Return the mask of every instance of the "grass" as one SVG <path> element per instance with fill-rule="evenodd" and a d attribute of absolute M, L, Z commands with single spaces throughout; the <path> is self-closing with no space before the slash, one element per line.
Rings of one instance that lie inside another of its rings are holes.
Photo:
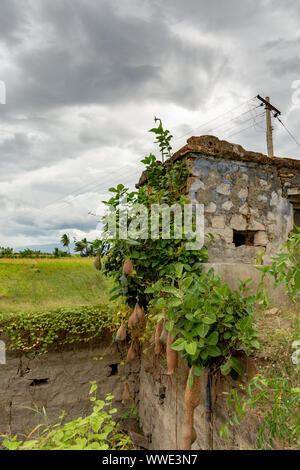
<path fill-rule="evenodd" d="M 44 311 L 61 307 L 69 307 L 83 305 L 96 305 L 107 302 L 109 297 L 108 293 L 111 284 L 103 274 L 95 269 L 92 258 L 71 258 L 58 259 L 0 259 L 0 312 L 25 312 Z"/>
<path fill-rule="evenodd" d="M 257 361 L 259 365 L 259 372 L 268 377 L 281 377 L 286 378 L 290 381 L 291 385 L 295 387 L 299 386 L 300 376 L 300 368 L 296 366 L 292 363 L 291 356 L 293 352 L 292 345 L 294 340 L 299 339 L 300 325 L 300 305 L 295 303 L 293 307 L 286 308 L 282 308 L 275 314 L 270 314 L 269 310 L 262 312 L 257 312 L 256 327 L 259 333 L 260 348 L 256 354 Z"/>

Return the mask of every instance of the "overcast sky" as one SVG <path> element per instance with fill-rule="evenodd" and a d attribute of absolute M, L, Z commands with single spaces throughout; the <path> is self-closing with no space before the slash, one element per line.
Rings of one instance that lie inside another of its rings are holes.
<path fill-rule="evenodd" d="M 123 182 L 132 187 L 137 181 L 141 170 L 140 159 L 153 150 L 151 134 L 146 131 L 153 126 L 153 115 L 159 116 L 174 135 L 173 150 L 180 148 L 189 136 L 210 133 L 240 144 L 250 150 L 266 152 L 263 110 L 253 98 L 256 94 L 270 95 L 272 101 L 282 112 L 282 119 L 293 133 L 298 136 L 300 107 L 292 102 L 292 83 L 300 78 L 300 3 L 296 0 L 207 0 L 9 0 L 0 0 L 0 80 L 6 84 L 6 104 L 0 104 L 0 246 L 23 246 L 57 244 L 62 233 L 67 232 L 72 236 L 93 238 L 98 219 L 93 215 L 110 186 Z M 279 123 L 275 123 L 275 155 L 300 159 L 300 150 Z M 238 106 L 235 110 L 204 125 L 209 121 Z"/>

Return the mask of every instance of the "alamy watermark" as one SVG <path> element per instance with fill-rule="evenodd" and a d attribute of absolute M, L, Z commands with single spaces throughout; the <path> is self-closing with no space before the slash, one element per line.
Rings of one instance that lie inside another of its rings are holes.
<path fill-rule="evenodd" d="M 4 104 L 5 106 L 6 102 L 6 85 L 4 81 L 0 80 L 0 104 Z"/>
<path fill-rule="evenodd" d="M 6 364 L 6 347 L 5 342 L 0 340 L 0 365 L 2 365 Z"/>
<path fill-rule="evenodd" d="M 152 204 L 150 208 L 138 203 L 132 205 L 128 205 L 126 195 L 116 208 L 110 205 L 102 221 L 105 226 L 105 233 L 102 233 L 101 238 L 129 240 L 164 239 L 184 239 L 187 250 L 199 250 L 203 247 L 204 241 L 204 205 L 196 203 L 183 205 L 177 204 L 170 206 L 166 204 Z M 100 223 L 96 228 L 100 231 Z"/>
<path fill-rule="evenodd" d="M 300 107 L 300 80 L 294 80 L 292 83 L 291 88 L 295 90 L 292 95 L 292 103 L 296 106 Z"/>

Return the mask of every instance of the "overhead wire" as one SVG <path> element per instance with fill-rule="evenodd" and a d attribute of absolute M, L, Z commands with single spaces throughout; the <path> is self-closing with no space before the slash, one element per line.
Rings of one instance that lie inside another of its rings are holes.
<path fill-rule="evenodd" d="M 97 179 L 96 181 L 92 181 L 76 189 L 76 190 L 66 194 L 47 204 L 46 208 L 47 207 L 64 200 L 67 196 L 78 196 L 83 194 L 82 191 L 86 192 L 93 189 L 99 188 L 99 180 Z M 256 97 L 254 97 L 238 105 L 208 121 L 202 125 L 192 129 L 191 128 L 189 132 L 203 128 L 208 124 L 219 119 L 225 115 L 237 109 L 246 104 L 249 104 Z M 236 116 L 228 121 L 224 123 L 220 124 L 214 128 L 209 129 L 209 131 L 213 131 L 217 128 L 219 128 L 237 119 L 251 111 L 253 109 L 250 109 Z M 117 169 L 119 170 L 112 172 L 111 170 L 109 174 L 113 173 L 115 174 L 122 169 L 128 167 L 128 165 L 123 165 Z M 177 141 L 182 138 L 189 134 L 185 134 L 172 140 L 173 142 Z M 247 120 L 243 122 L 247 122 Z"/>
<path fill-rule="evenodd" d="M 236 125 L 224 130 L 225 133 L 230 132 L 233 130 L 234 130 L 238 127 L 237 126 L 245 125 L 244 124 L 252 120 L 253 122 L 255 119 L 252 115 L 251 117 Z M 260 113 L 262 114 L 256 115 L 256 118 L 260 117 L 265 113 Z"/>
<path fill-rule="evenodd" d="M 72 201 L 63 201 L 67 197 L 78 197 L 89 192 L 93 192 L 100 189 L 107 190 L 108 187 L 115 184 L 115 180 L 108 179 L 106 176 L 99 179 L 92 184 L 88 184 L 72 192 L 70 192 L 52 201 L 45 206 L 45 208 L 49 207 L 55 204 L 64 203 L 68 204 Z M 119 168 L 119 169 L 114 171 L 110 171 L 110 177 L 115 178 L 115 175 L 120 175 L 120 169 L 125 168 L 126 164 L 124 166 Z M 132 170 L 126 172 L 121 175 L 123 179 L 128 176 L 133 174 Z M 128 185 L 130 182 L 129 180 L 124 180 Z"/>
<path fill-rule="evenodd" d="M 76 196 L 80 195 L 83 191 L 85 192 L 91 190 L 95 187 L 98 187 L 100 182 L 109 181 L 107 174 L 105 177 L 101 177 L 87 183 L 86 184 L 79 187 L 75 190 L 68 192 L 56 199 L 47 204 L 47 206 L 52 205 L 62 200 L 66 197 L 71 196 Z M 118 168 L 119 169 L 113 170 L 107 170 L 108 173 L 109 171 L 109 176 L 113 175 L 118 174 L 120 173 L 120 169 L 127 167 L 128 169 L 128 165 L 123 165 Z M 125 171 L 125 176 L 130 175 L 128 174 L 132 173 L 133 167 L 130 171 L 126 172 Z M 123 175 L 124 177 L 124 172 Z"/>
<path fill-rule="evenodd" d="M 214 118 L 213 118 L 206 122 L 201 124 L 201 125 L 194 128 L 190 128 L 189 131 L 173 140 L 173 142 L 178 140 L 189 135 L 190 135 L 191 132 L 204 128 L 209 124 L 214 121 L 235 110 L 255 99 L 257 97 L 252 97 L 244 102 L 228 110 Z"/>
<path fill-rule="evenodd" d="M 277 119 L 281 124 L 292 139 L 297 145 L 300 149 L 300 143 L 297 139 L 293 134 L 282 121 L 279 117 L 280 116 L 276 116 Z"/>
<path fill-rule="evenodd" d="M 253 124 L 245 128 L 240 130 L 240 131 L 227 135 L 225 138 L 228 138 L 241 133 L 242 132 L 251 128 L 254 127 L 255 124 Z M 263 121 L 265 119 L 261 119 L 261 121 L 259 121 L 259 123 Z"/>
<path fill-rule="evenodd" d="M 59 203 L 64 202 L 63 206 L 72 202 L 70 201 L 63 201 L 68 197 L 73 197 L 75 198 L 88 192 L 102 189 L 105 190 L 110 183 L 106 176 L 103 178 L 98 178 L 87 183 L 70 192 L 63 195 L 47 204 L 44 208 L 46 208 Z M 254 97 L 246 101 L 223 113 L 195 128 L 190 129 L 189 133 L 203 128 L 208 124 L 221 118 L 227 114 L 232 112 L 240 108 L 244 105 L 250 106 L 250 102 L 256 98 Z M 237 115 L 228 121 L 227 121 L 209 129 L 209 132 L 214 131 L 228 125 L 230 123 L 237 120 L 248 113 L 252 113 L 258 106 L 250 108 L 246 111 Z M 120 170 L 128 169 L 128 164 L 119 167 L 115 170 L 110 170 L 108 175 L 112 176 L 120 174 Z M 122 174 L 122 178 L 134 172 L 134 168 L 129 169 L 131 170 Z M 238 124 L 238 125 L 242 125 L 254 118 L 252 117 Z M 173 140 L 175 142 L 189 134 L 185 134 Z M 234 126 L 223 131 L 226 133 L 237 127 Z M 231 134 L 227 136 L 235 135 L 249 128 L 247 128 Z M 115 184 L 115 180 L 111 183 L 111 184 Z M 255 115 L 256 118 L 260 116 Z"/>
<path fill-rule="evenodd" d="M 230 137 L 231 136 L 236 135 L 246 130 L 251 128 L 260 123 L 264 120 L 262 119 L 257 123 L 256 121 L 249 126 L 248 126 L 237 131 L 231 133 L 226 136 L 226 138 Z M 87 190 L 89 191 L 93 191 L 93 192 L 97 189 L 105 190 L 107 187 L 102 186 L 102 184 L 104 180 L 103 179 L 94 184 L 92 184 L 94 185 Z M 242 125 L 249 121 L 249 120 L 253 119 L 255 120 L 256 119 L 252 117 L 248 119 L 238 125 Z M 76 197 L 82 194 L 83 193 L 81 193 L 76 195 L 74 194 L 67 194 L 70 196 L 74 195 Z M 264 113 L 255 116 L 256 118 L 260 117 L 264 115 Z M 63 205 L 71 203 L 71 201 L 66 201 Z M 232 128 L 226 130 L 229 131 L 233 129 L 233 126 Z M 128 182 L 123 180 L 123 184 Z M 107 181 L 107 179 L 105 179 L 105 184 Z M 129 173 L 127 172 L 125 174 L 126 175 Z M 124 178 L 124 174 L 122 175 Z M 246 113 L 241 113 L 244 114 Z"/>

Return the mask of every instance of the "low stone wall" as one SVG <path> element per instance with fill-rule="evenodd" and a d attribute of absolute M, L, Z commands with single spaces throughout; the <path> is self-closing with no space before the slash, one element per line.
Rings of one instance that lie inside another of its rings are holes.
<path fill-rule="evenodd" d="M 107 393 L 111 393 L 115 396 L 114 405 L 118 410 L 118 414 L 123 413 L 130 408 L 131 402 L 126 406 L 122 405 L 123 382 L 122 378 L 126 371 L 129 376 L 129 386 L 133 398 L 137 397 L 139 386 L 139 372 L 140 366 L 138 360 L 132 365 L 120 366 L 121 361 L 126 357 L 126 345 L 113 343 L 109 335 L 92 344 L 88 343 L 66 347 L 59 351 L 53 351 L 41 356 L 34 358 L 29 354 L 23 354 L 7 351 L 6 365 L 0 365 L 0 433 L 8 433 L 17 434 L 21 437 L 26 435 L 33 430 L 36 425 L 43 421 L 43 416 L 23 407 L 28 407 L 40 410 L 45 409 L 48 422 L 52 424 L 56 423 L 62 410 L 67 411 L 65 422 L 89 414 L 91 408 L 89 397 L 90 381 L 95 380 L 98 386 L 98 398 L 104 398 Z M 124 371 L 125 366 L 128 370 Z"/>
<path fill-rule="evenodd" d="M 160 356 L 155 356 L 151 349 L 130 363 L 123 364 L 129 344 L 117 343 L 112 344 L 111 336 L 105 336 L 93 344 L 79 344 L 33 358 L 28 354 L 8 352 L 6 365 L 0 365 L 0 433 L 11 433 L 21 438 L 26 436 L 44 419 L 42 414 L 38 414 L 25 407 L 46 411 L 47 421 L 52 424 L 56 423 L 62 410 L 67 411 L 65 422 L 90 413 L 91 407 L 88 394 L 91 380 L 97 381 L 98 389 L 98 398 L 104 398 L 107 393 L 112 393 L 115 397 L 113 404 L 118 410 L 117 416 L 126 411 L 135 403 L 139 411 L 140 423 L 144 436 L 135 433 L 138 424 L 134 418 L 122 422 L 124 429 L 131 430 L 136 442 L 141 448 L 179 450 L 182 446 L 182 437 L 185 421 L 184 398 L 188 369 L 180 359 L 175 375 L 167 376 L 166 356 L 164 351 Z M 231 413 L 224 393 L 234 387 L 238 388 L 240 383 L 219 375 L 213 377 L 211 393 L 211 414 L 206 413 L 206 397 L 207 375 L 201 377 L 201 403 L 195 411 L 195 427 L 197 438 L 192 448 L 197 449 L 239 449 L 252 448 L 255 434 L 253 423 L 249 420 L 233 430 L 232 441 L 228 444 L 219 438 L 219 430 L 228 419 Z M 242 380 L 245 384 L 257 372 L 255 364 L 252 359 L 246 359 L 243 364 L 245 372 Z M 123 379 L 126 375 L 132 399 L 124 407 L 122 403 Z M 211 422 L 206 420 L 210 416 Z"/>
<path fill-rule="evenodd" d="M 185 420 L 184 396 L 188 373 L 188 369 L 180 359 L 176 373 L 172 376 L 168 376 L 164 353 L 158 357 L 152 354 L 148 354 L 142 358 L 140 378 L 139 405 L 140 422 L 144 433 L 148 440 L 150 449 L 181 449 Z M 229 377 L 217 375 L 212 378 L 211 399 L 211 413 L 206 412 L 206 403 L 207 374 L 201 377 L 201 404 L 195 409 L 194 420 L 194 426 L 197 438 L 191 449 L 223 449 L 228 446 L 232 449 L 252 449 L 255 438 L 255 428 L 253 422 L 249 419 L 240 426 L 233 429 L 231 433 L 232 438 L 230 445 L 219 438 L 219 431 L 231 414 L 227 399 L 223 392 L 227 392 L 233 387 L 239 388 L 240 381 L 234 381 Z M 246 384 L 257 371 L 254 361 L 249 358 L 243 361 L 245 373 L 241 382 Z M 210 417 L 210 421 L 206 419 Z"/>
<path fill-rule="evenodd" d="M 231 289 L 238 289 L 238 279 L 245 281 L 251 278 L 252 282 L 249 286 L 252 290 L 251 294 L 255 294 L 257 287 L 260 282 L 262 273 L 258 270 L 256 266 L 251 264 L 235 263 L 225 262 L 223 263 L 214 262 L 202 264 L 206 273 L 209 269 L 213 268 L 217 274 L 221 277 L 223 282 L 228 284 Z M 280 306 L 287 306 L 291 302 L 286 294 L 285 295 L 280 287 L 274 288 L 274 279 L 268 275 L 264 278 L 264 285 L 268 290 L 268 292 L 271 302 Z"/>

